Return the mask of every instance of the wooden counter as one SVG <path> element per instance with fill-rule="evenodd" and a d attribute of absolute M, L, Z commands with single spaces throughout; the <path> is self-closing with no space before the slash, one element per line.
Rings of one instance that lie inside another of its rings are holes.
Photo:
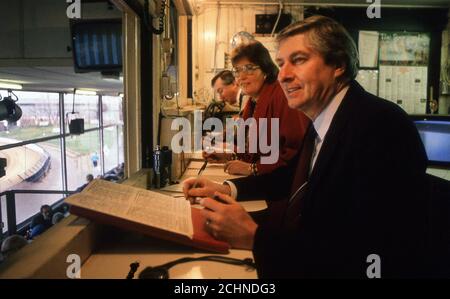
<path fill-rule="evenodd" d="M 138 234 L 123 231 L 114 227 L 104 226 L 74 215 L 70 215 L 44 233 L 31 243 L 17 252 L 0 265 L 0 278 L 67 278 L 66 271 L 70 264 L 66 260 L 71 253 L 79 255 L 82 263 L 81 272 L 81 278 L 125 278 L 130 269 L 129 264 L 138 260 L 140 264 L 136 276 L 147 266 L 154 266 L 183 257 L 196 257 L 212 254 L 188 247 Z M 170 272 L 171 278 L 257 278 L 256 271 L 248 271 L 245 267 L 205 261 L 203 262 L 193 262 L 177 265 Z M 141 170 L 122 183 L 143 188 L 147 186 L 148 170 Z M 227 256 L 242 259 L 252 257 L 251 251 L 231 249 Z M 249 210 L 257 210 L 265 207 L 264 202 L 253 202 L 248 204 Z"/>

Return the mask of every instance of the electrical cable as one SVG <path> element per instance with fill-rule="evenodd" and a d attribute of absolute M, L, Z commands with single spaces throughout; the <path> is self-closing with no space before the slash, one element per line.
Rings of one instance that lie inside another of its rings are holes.
<path fill-rule="evenodd" d="M 12 90 L 8 89 L 7 92 L 8 92 L 8 96 L 11 100 L 12 99 L 11 95 L 13 95 L 15 98 L 16 99 L 12 101 L 16 102 L 20 99 L 18 97 Z"/>
<path fill-rule="evenodd" d="M 73 103 L 72 110 L 72 114 L 75 114 L 74 107 L 75 103 L 75 99 L 76 89 L 74 89 L 73 94 Z"/>
<path fill-rule="evenodd" d="M 239 259 L 222 256 L 211 255 L 195 258 L 187 257 L 178 259 L 158 266 L 152 267 L 146 267 L 139 275 L 140 279 L 169 279 L 169 269 L 174 266 L 178 264 L 195 261 L 210 261 L 223 263 L 235 265 L 242 265 L 247 267 L 247 269 L 256 269 L 256 265 L 251 258 Z"/>
<path fill-rule="evenodd" d="M 274 37 L 274 33 L 278 25 L 281 15 L 283 9 L 283 5 L 281 0 L 279 2 L 279 9 L 278 16 L 275 23 L 271 33 L 271 37 Z"/>

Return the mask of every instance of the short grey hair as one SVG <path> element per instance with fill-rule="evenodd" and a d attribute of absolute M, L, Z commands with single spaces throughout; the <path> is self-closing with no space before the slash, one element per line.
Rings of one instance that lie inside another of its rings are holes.
<path fill-rule="evenodd" d="M 305 34 L 312 48 L 322 55 L 326 64 L 336 66 L 345 66 L 345 71 L 343 75 L 344 81 L 350 81 L 356 78 L 358 71 L 358 65 L 359 61 L 357 48 L 355 43 L 345 28 L 339 23 L 331 18 L 319 15 L 315 15 L 298 22 L 292 24 L 282 30 L 278 35 L 276 39 L 278 44 L 288 38 L 300 34 Z"/>

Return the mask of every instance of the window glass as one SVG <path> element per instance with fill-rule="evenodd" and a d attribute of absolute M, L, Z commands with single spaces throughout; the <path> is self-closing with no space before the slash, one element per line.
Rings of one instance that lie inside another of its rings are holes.
<path fill-rule="evenodd" d="M 6 121 L 7 120 L 0 121 L 0 146 L 6 144 L 15 143 L 28 140 L 56 135 L 60 134 L 59 123 L 59 95 L 55 93 L 27 92 L 19 91 L 13 91 L 19 100 L 16 103 L 22 111 L 22 116 L 18 121 L 14 123 Z M 9 94 L 4 90 L 0 90 L 0 95 L 4 98 Z"/>
<path fill-rule="evenodd" d="M 99 130 L 94 131 L 89 132 L 79 135 L 72 135 L 66 138 L 67 175 L 68 183 L 68 190 L 74 190 L 86 183 L 86 175 L 91 174 L 95 177 L 102 174 L 102 168 L 100 156 L 100 145 Z"/>
<path fill-rule="evenodd" d="M 99 127 L 99 113 L 98 96 L 78 95 L 68 94 L 64 94 L 64 110 L 66 122 L 66 130 L 68 133 L 68 125 L 72 119 L 80 118 L 84 119 L 84 129 L 97 128 Z"/>
<path fill-rule="evenodd" d="M 56 194 L 19 194 L 15 194 L 16 210 L 16 224 L 19 224 L 24 221 L 40 212 L 40 207 L 43 205 L 51 205 L 56 202 L 62 199 L 64 195 Z"/>
<path fill-rule="evenodd" d="M 0 196 L 0 204 L 1 218 L 2 226 L 1 224 L 2 229 L 1 232 L 2 234 L 6 232 L 8 230 L 7 223 L 6 205 L 6 196 Z M 0 238 L 1 240 L 1 236 Z"/>
<path fill-rule="evenodd" d="M 21 146 L 0 151 L 0 156 L 7 159 L 6 175 L 0 179 L 0 192 L 12 189 L 27 190 L 62 190 L 61 148 L 59 142 L 59 137 L 54 140 Z"/>
<path fill-rule="evenodd" d="M 103 120 L 103 125 L 118 124 L 124 125 L 123 124 L 123 108 L 122 104 L 124 100 L 120 97 L 103 96 L 102 98 Z"/>

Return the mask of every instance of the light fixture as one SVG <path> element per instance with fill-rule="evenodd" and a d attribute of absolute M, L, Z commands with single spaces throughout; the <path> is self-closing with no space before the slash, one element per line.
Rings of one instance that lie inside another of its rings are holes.
<path fill-rule="evenodd" d="M 22 112 L 21 108 L 15 103 L 19 100 L 17 96 L 11 91 L 13 90 L 8 90 L 8 96 L 2 98 L 0 95 L 0 121 L 5 120 L 9 122 L 14 123 L 18 121 L 21 117 L 22 116 Z"/>
<path fill-rule="evenodd" d="M 86 90 L 80 89 L 76 89 L 75 93 L 79 95 L 97 95 L 97 92 L 93 90 Z"/>
<path fill-rule="evenodd" d="M 22 89 L 22 85 L 18 84 L 11 83 L 3 81 L 0 81 L 0 88 L 9 89 L 17 90 L 21 90 Z"/>

